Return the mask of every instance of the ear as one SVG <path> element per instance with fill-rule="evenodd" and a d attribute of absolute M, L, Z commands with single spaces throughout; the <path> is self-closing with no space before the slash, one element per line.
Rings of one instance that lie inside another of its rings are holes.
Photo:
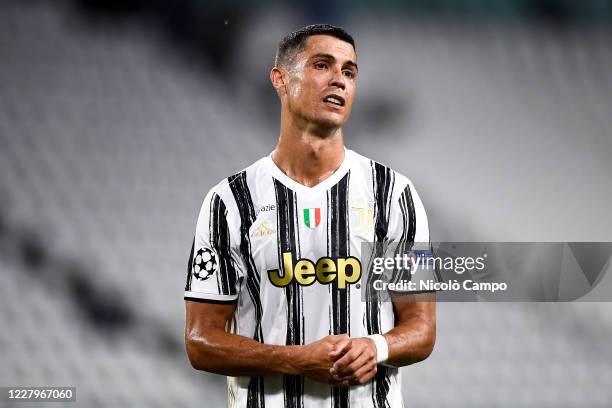
<path fill-rule="evenodd" d="M 285 78 L 284 73 L 282 69 L 277 67 L 273 67 L 270 73 L 270 78 L 272 85 L 276 91 L 279 96 L 286 94 L 286 89 Z"/>

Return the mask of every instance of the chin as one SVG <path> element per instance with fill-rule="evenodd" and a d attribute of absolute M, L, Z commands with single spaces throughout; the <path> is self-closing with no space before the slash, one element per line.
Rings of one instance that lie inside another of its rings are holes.
<path fill-rule="evenodd" d="M 346 122 L 348 118 L 342 116 L 336 115 L 321 115 L 317 117 L 312 121 L 323 127 L 327 127 L 331 128 L 338 127 L 342 127 Z"/>

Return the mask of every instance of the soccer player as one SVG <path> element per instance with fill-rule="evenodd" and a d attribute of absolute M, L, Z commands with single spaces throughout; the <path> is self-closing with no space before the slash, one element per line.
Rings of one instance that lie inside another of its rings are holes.
<path fill-rule="evenodd" d="M 361 242 L 398 243 L 429 242 L 428 222 L 422 203 L 410 180 L 389 168 L 345 148 L 342 129 L 349 116 L 355 95 L 358 70 L 354 40 L 345 30 L 329 25 L 312 25 L 293 32 L 280 41 L 270 79 L 281 101 L 280 139 L 274 151 L 242 171 L 222 181 L 208 192 L 202 205 L 191 250 L 185 294 L 186 308 L 185 342 L 190 363 L 196 369 L 228 376 L 230 407 L 402 407 L 400 367 L 426 359 L 432 351 L 435 340 L 435 294 L 395 293 L 389 302 L 375 295 L 365 299 L 360 296 L 367 266 L 362 264 Z"/>

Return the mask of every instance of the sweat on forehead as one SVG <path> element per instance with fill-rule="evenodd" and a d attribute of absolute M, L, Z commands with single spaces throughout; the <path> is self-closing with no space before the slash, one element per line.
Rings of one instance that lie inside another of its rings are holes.
<path fill-rule="evenodd" d="M 274 62 L 275 66 L 283 66 L 285 67 L 291 63 L 293 59 L 299 52 L 303 51 L 306 44 L 306 41 L 309 37 L 317 35 L 328 35 L 349 43 L 355 50 L 355 43 L 351 35 L 346 32 L 343 28 L 327 24 L 318 24 L 304 27 L 285 36 L 279 43 Z"/>

